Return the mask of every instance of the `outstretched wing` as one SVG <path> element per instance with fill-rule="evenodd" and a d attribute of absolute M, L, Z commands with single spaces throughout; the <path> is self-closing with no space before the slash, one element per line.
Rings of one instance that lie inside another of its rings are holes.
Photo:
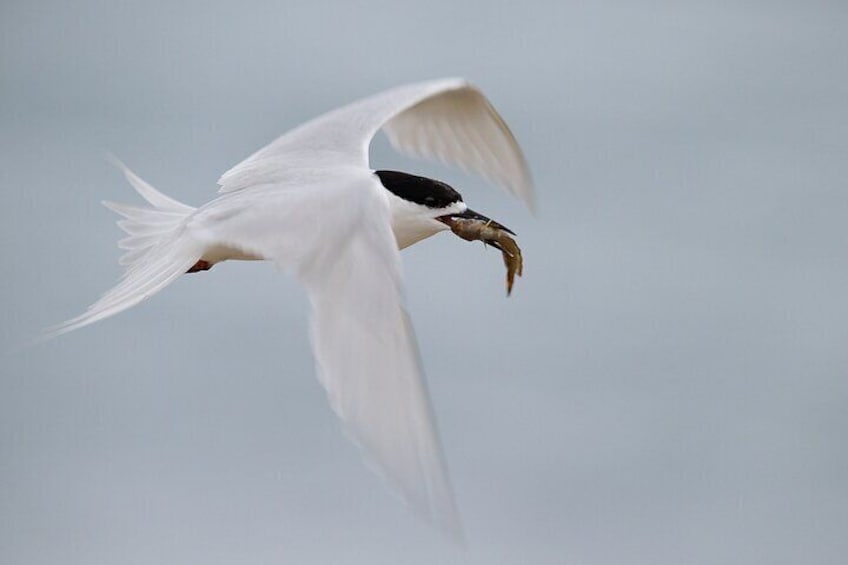
<path fill-rule="evenodd" d="M 504 121 L 479 89 L 462 79 L 444 79 L 397 87 L 358 101 L 325 114 L 287 133 L 226 172 L 219 180 L 222 193 L 274 181 L 286 170 L 335 165 L 368 166 L 368 149 L 373 136 L 382 128 L 395 148 L 402 153 L 424 158 L 434 158 L 484 176 L 520 198 L 532 209 L 534 197 L 531 178 L 520 147 Z"/>
<path fill-rule="evenodd" d="M 294 272 L 305 287 L 312 305 L 312 341 L 319 379 L 327 392 L 330 404 L 354 440 L 362 446 L 376 467 L 414 509 L 456 537 L 462 534 L 432 414 L 413 335 L 403 303 L 399 252 L 391 230 L 386 192 L 370 172 L 362 170 L 359 178 L 339 176 L 311 182 L 301 179 L 297 183 L 259 188 L 226 195 L 198 213 L 194 229 L 215 234 L 222 243 L 274 261 L 281 267 Z"/>

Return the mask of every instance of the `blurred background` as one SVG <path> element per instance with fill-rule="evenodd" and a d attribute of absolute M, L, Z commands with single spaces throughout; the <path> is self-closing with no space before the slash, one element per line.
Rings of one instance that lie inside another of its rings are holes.
<path fill-rule="evenodd" d="M 0 280 L 0 388 L 0 562 L 11 564 L 409 563 L 660 564 L 843 563 L 848 549 L 848 228 L 848 6 L 843 2 L 327 2 L 69 2 L 5 0 L 0 5 L 0 248 L 4 272 Z M 404 251 L 407 292 L 469 547 L 460 551 L 410 513 L 367 468 L 341 432 L 315 379 L 306 328 L 307 304 L 301 288 L 266 264 L 233 263 L 184 279 L 128 313 L 37 347 L 14 351 L 43 327 L 76 315 L 119 277 L 116 218 L 99 201 L 140 201 L 104 156 L 112 151 L 159 190 L 196 206 L 214 197 L 218 174 L 289 128 L 343 103 L 404 82 L 463 75 L 482 87 L 521 141 L 537 182 L 539 216 L 486 183 L 440 166 L 399 157 L 381 137 L 373 147 L 373 165 L 439 177 L 460 189 L 471 206 L 517 230 L 527 266 L 511 298 L 504 297 L 503 266 L 497 253 L 444 234 Z"/>

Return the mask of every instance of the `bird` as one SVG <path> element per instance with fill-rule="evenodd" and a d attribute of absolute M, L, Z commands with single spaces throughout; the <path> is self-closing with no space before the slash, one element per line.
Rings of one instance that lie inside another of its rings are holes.
<path fill-rule="evenodd" d="M 347 434 L 361 447 L 368 460 L 413 511 L 453 537 L 462 538 L 462 528 L 432 412 L 417 344 L 404 298 L 400 250 L 450 228 L 455 219 L 475 219 L 508 229 L 468 207 L 460 193 L 445 182 L 400 171 L 370 169 L 369 150 L 372 138 L 381 130 L 398 152 L 420 158 L 430 158 L 481 175 L 523 201 L 533 211 L 534 191 L 530 171 L 517 140 L 479 87 L 462 78 L 446 78 L 397 86 L 338 108 L 294 128 L 225 172 L 218 180 L 220 196 L 197 208 L 163 194 L 117 161 L 127 181 L 149 205 L 141 206 L 104 201 L 104 205 L 124 218 L 117 223 L 129 235 L 118 243 L 126 252 L 119 261 L 126 268 L 120 281 L 82 314 L 45 331 L 49 339 L 115 315 L 156 294 L 184 274 L 207 271 L 219 263 L 232 260 L 265 260 L 297 278 L 305 289 L 311 306 L 310 333 L 316 374 Z"/>

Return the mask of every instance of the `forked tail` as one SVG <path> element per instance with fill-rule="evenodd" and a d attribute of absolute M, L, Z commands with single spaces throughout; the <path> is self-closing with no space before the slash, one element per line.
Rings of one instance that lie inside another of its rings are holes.
<path fill-rule="evenodd" d="M 83 314 L 46 330 L 44 338 L 51 338 L 80 328 L 118 313 L 131 307 L 158 292 L 188 270 L 202 257 L 203 247 L 185 234 L 185 221 L 196 209 L 160 193 L 118 161 L 114 160 L 133 188 L 152 206 L 142 207 L 103 201 L 105 206 L 124 217 L 118 224 L 128 235 L 117 244 L 127 252 L 120 258 L 120 264 L 126 266 L 121 281 L 87 309 Z"/>

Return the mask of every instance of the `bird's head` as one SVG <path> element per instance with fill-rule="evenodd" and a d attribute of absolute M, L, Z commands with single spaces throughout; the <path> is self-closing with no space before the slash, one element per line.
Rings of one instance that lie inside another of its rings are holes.
<path fill-rule="evenodd" d="M 451 229 L 453 221 L 457 219 L 474 219 L 488 222 L 494 227 L 513 233 L 512 231 L 498 223 L 468 208 L 460 193 L 446 183 L 429 178 L 396 171 L 379 170 L 375 172 L 383 186 L 391 193 L 390 206 L 392 217 L 392 228 L 401 249 L 409 246 L 438 232 Z"/>

